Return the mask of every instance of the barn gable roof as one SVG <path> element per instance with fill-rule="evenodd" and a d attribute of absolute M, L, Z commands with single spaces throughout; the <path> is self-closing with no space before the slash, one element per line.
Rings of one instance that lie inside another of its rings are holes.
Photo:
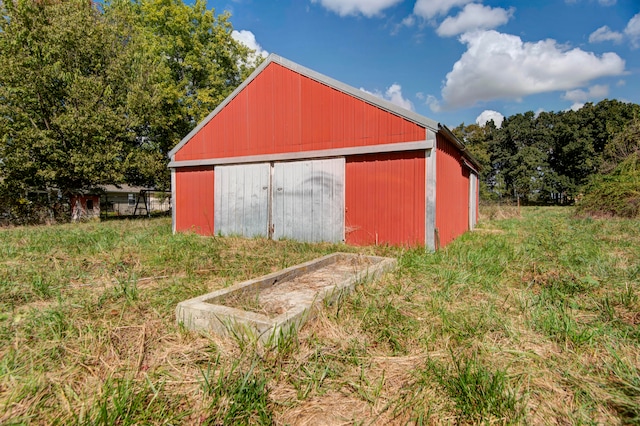
<path fill-rule="evenodd" d="M 270 54 L 252 73 L 248 78 L 244 81 L 168 153 L 169 158 L 174 162 L 176 153 L 183 147 L 229 104 L 254 80 L 273 62 L 293 72 L 318 82 L 331 88 L 409 121 L 437 133 L 439 132 L 454 143 L 462 152 L 464 156 L 474 165 L 478 167 L 477 161 L 465 151 L 465 147 L 445 126 L 438 122 L 356 88 L 315 71 L 275 54 Z"/>
<path fill-rule="evenodd" d="M 435 121 L 370 94 L 362 90 L 353 87 L 298 64 L 275 54 L 270 54 L 262 64 L 220 104 L 169 152 L 168 156 L 171 158 L 203 128 L 267 67 L 272 63 L 276 63 L 294 72 L 316 81 L 389 112 L 430 129 L 433 131 L 438 131 L 438 123 Z"/>

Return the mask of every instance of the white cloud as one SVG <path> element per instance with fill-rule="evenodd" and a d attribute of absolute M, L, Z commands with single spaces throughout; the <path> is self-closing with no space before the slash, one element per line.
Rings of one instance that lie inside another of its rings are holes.
<path fill-rule="evenodd" d="M 501 98 L 519 99 L 527 95 L 562 90 L 569 90 L 587 85 L 590 80 L 605 76 L 622 75 L 625 71 L 625 62 L 616 53 L 605 53 L 600 56 L 577 48 L 569 49 L 550 39 L 536 42 L 523 42 L 520 37 L 491 30 L 464 34 L 459 40 L 467 45 L 467 50 L 454 65 L 452 70 L 448 73 L 442 95 L 445 106 L 451 108 L 469 106 L 481 101 Z"/>
<path fill-rule="evenodd" d="M 431 95 L 427 95 L 425 102 L 433 112 L 438 112 L 442 111 L 441 103 L 440 102 L 435 96 Z"/>
<path fill-rule="evenodd" d="M 401 25 L 409 27 L 412 27 L 415 23 L 415 17 L 414 15 L 410 15 L 406 17 L 401 21 Z"/>
<path fill-rule="evenodd" d="M 492 110 L 485 110 L 476 118 L 476 122 L 479 126 L 484 127 L 486 123 L 492 120 L 497 128 L 500 128 L 504 119 L 504 115 L 499 112 Z"/>
<path fill-rule="evenodd" d="M 257 41 L 255 35 L 251 31 L 245 30 L 233 30 L 231 35 L 233 39 L 249 48 L 255 52 L 249 56 L 249 61 L 254 62 L 259 57 L 265 58 L 270 54 L 266 50 L 265 51 Z"/>
<path fill-rule="evenodd" d="M 589 88 L 589 97 L 592 98 L 603 98 L 608 96 L 609 94 L 609 86 L 607 85 L 594 85 Z"/>
<path fill-rule="evenodd" d="M 372 17 L 381 14 L 382 11 L 402 1 L 403 0 L 311 0 L 312 3 L 320 3 L 325 8 L 341 16 L 356 15 L 360 14 L 367 17 Z"/>
<path fill-rule="evenodd" d="M 462 11 L 455 17 L 447 17 L 436 30 L 437 34 L 441 36 L 453 36 L 471 31 L 485 29 L 491 29 L 507 23 L 513 14 L 513 9 L 508 10 L 500 8 L 493 8 L 479 4 L 472 3 L 466 5 Z"/>
<path fill-rule="evenodd" d="M 599 28 L 595 31 L 589 36 L 589 42 L 591 43 L 608 41 L 612 41 L 618 43 L 622 41 L 624 37 L 622 33 L 613 31 L 606 25 Z"/>
<path fill-rule="evenodd" d="M 403 97 L 402 92 L 401 85 L 394 83 L 389 87 L 385 93 L 385 98 L 391 102 L 406 109 L 414 111 L 413 103 L 409 100 Z"/>
<path fill-rule="evenodd" d="M 405 27 L 411 28 L 412 27 L 416 24 L 416 19 L 415 15 L 411 14 L 404 18 L 400 23 L 393 25 L 392 32 L 391 30 L 391 35 L 396 35 Z"/>
<path fill-rule="evenodd" d="M 606 97 L 609 93 L 609 85 L 593 85 L 586 91 L 582 89 L 578 89 L 567 91 L 563 96 L 564 99 L 574 102 L 585 102 L 590 99 L 601 99 Z"/>
<path fill-rule="evenodd" d="M 606 25 L 599 28 L 589 36 L 589 42 L 593 43 L 596 42 L 611 41 L 615 43 L 620 43 L 626 37 L 634 49 L 640 47 L 640 12 L 631 18 L 627 24 L 623 32 L 613 31 Z"/>
<path fill-rule="evenodd" d="M 631 18 L 626 27 L 624 31 L 625 35 L 629 38 L 631 43 L 634 48 L 640 47 L 640 12 Z"/>
<path fill-rule="evenodd" d="M 445 15 L 451 8 L 463 6 L 474 1 L 475 0 L 417 0 L 414 6 L 414 14 L 426 19 L 430 19 L 438 15 Z"/>
<path fill-rule="evenodd" d="M 570 111 L 568 110 L 576 111 L 580 110 L 584 105 L 585 104 L 581 102 L 577 102 L 573 104 L 572 103 L 571 107 L 564 111 Z"/>
<path fill-rule="evenodd" d="M 376 90 L 372 92 L 365 89 L 361 87 L 360 90 L 382 99 L 389 101 L 394 104 L 409 110 L 414 111 L 414 106 L 412 102 L 404 97 L 402 93 L 401 85 L 394 83 L 388 87 L 384 94 L 380 91 Z"/>

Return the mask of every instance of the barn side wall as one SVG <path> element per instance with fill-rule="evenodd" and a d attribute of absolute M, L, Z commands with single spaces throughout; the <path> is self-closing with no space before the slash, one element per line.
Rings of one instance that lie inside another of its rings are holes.
<path fill-rule="evenodd" d="M 436 140 L 437 147 L 436 164 L 437 183 L 436 190 L 436 226 L 438 233 L 440 246 L 444 246 L 469 229 L 469 169 L 463 165 L 461 152 L 450 142 L 439 133 Z"/>
<path fill-rule="evenodd" d="M 409 151 L 408 152 L 355 156 L 346 158 L 345 197 L 345 235 L 347 244 L 360 245 L 386 244 L 402 246 L 421 246 L 425 244 L 425 151 Z"/>
<path fill-rule="evenodd" d="M 276 63 L 271 63 L 224 107 L 175 154 L 174 161 L 201 160 L 230 157 L 263 155 L 377 145 L 425 140 L 425 127 L 293 71 Z"/>
<path fill-rule="evenodd" d="M 214 235 L 214 172 L 213 167 L 201 167 L 197 168 L 180 168 L 175 171 L 175 190 L 176 198 L 174 201 L 175 231 L 193 231 L 202 235 Z"/>

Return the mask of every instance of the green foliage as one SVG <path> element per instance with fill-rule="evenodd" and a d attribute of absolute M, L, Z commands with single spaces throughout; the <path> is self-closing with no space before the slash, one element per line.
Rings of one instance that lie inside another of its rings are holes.
<path fill-rule="evenodd" d="M 136 129 L 147 125 L 147 115 L 156 103 L 149 74 L 156 68 L 153 59 L 141 48 L 134 32 L 119 22 L 108 21 L 86 2 L 75 0 L 59 2 L 36 2 L 22 0 L 14 2 L 3 2 L 2 14 L 7 18 L 0 21 L 0 127 L 0 156 L 3 160 L 0 164 L 5 195 L 23 196 L 30 189 L 59 188 L 64 194 L 101 184 L 123 182 L 129 158 L 139 141 Z"/>
<path fill-rule="evenodd" d="M 217 15 L 200 0 L 189 6 L 181 0 L 116 0 L 100 5 L 80 0 L 50 1 L 11 0 L 0 4 L 0 209 L 11 222 L 30 223 L 53 219 L 70 194 L 102 185 L 123 183 L 167 188 L 170 181 L 166 154 L 232 91 L 255 68 L 256 62 L 250 58 L 250 51 L 231 37 L 232 29 L 228 14 Z"/>
<path fill-rule="evenodd" d="M 150 181 L 159 186 L 169 187 L 169 176 L 166 162 L 153 161 L 158 153 L 164 156 L 242 82 L 257 64 L 249 60 L 250 50 L 230 37 L 233 29 L 229 20 L 230 15 L 226 13 L 216 15 L 214 10 L 207 9 L 206 1 L 198 0 L 191 4 L 186 4 L 181 0 L 114 0 L 104 7 L 108 16 L 125 16 L 141 35 L 143 49 L 160 62 L 159 83 L 154 88 L 159 99 L 152 120 L 142 134 L 146 139 L 149 149 L 138 152 L 136 173 L 129 176 L 128 182 L 135 181 L 136 176 L 144 183 Z M 147 163 L 156 164 L 156 169 L 148 170 Z"/>
<path fill-rule="evenodd" d="M 618 216 L 630 218 L 640 217 L 640 152 L 635 152 L 622 161 L 609 175 L 597 175 L 586 189 L 584 197 L 578 204 L 578 213 L 586 215 L 607 216 Z"/>
<path fill-rule="evenodd" d="M 582 191 L 582 187 L 590 181 L 591 177 L 599 172 L 604 161 L 610 171 L 622 160 L 621 156 L 635 146 L 631 141 L 638 132 L 638 125 L 632 126 L 631 122 L 640 112 L 640 105 L 610 100 L 604 100 L 595 105 L 588 103 L 577 111 L 543 112 L 537 115 L 531 111 L 506 118 L 498 130 L 491 122 L 481 128 L 474 124 L 456 128 L 454 132 L 469 148 L 482 165 L 480 194 L 482 199 L 518 199 L 526 203 L 570 202 Z"/>
<path fill-rule="evenodd" d="M 606 145 L 604 150 L 603 157 L 604 161 L 601 170 L 605 174 L 610 173 L 623 161 L 633 154 L 640 152 L 640 119 L 636 116 L 622 131 L 615 135 L 611 142 Z"/>

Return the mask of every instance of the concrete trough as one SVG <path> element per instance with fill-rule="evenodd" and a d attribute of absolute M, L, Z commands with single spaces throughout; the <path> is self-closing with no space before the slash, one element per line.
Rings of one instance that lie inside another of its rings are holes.
<path fill-rule="evenodd" d="M 333 303 L 342 293 L 351 291 L 356 283 L 377 279 L 383 272 L 396 268 L 396 259 L 383 257 L 344 253 L 335 253 L 314 260 L 194 298 L 178 303 L 176 310 L 176 320 L 188 329 L 212 332 L 221 335 L 240 335 L 258 340 L 264 343 L 275 343 L 282 336 L 299 329 L 307 320 L 311 318 L 323 302 Z"/>

